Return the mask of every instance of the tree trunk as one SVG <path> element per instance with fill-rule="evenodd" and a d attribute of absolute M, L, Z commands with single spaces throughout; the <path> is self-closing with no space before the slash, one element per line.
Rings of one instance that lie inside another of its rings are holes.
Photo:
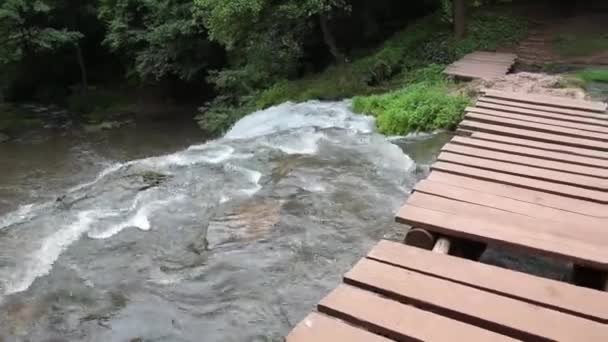
<path fill-rule="evenodd" d="M 458 40 L 463 39 L 466 35 L 466 0 L 453 0 L 454 28 L 455 38 Z"/>
<path fill-rule="evenodd" d="M 87 92 L 88 88 L 88 78 L 87 71 L 83 55 L 82 50 L 79 44 L 80 43 L 75 43 L 76 55 L 80 70 L 81 76 L 81 80 L 82 92 Z"/>
<path fill-rule="evenodd" d="M 323 37 L 325 43 L 328 47 L 330 52 L 337 62 L 341 63 L 345 61 L 344 55 L 340 52 L 338 48 L 334 37 L 329 27 L 326 15 L 320 14 L 319 17 L 320 26 L 322 31 Z"/>

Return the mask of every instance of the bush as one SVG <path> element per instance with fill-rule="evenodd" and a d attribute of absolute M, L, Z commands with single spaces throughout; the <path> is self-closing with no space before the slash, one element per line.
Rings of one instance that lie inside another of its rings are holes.
<path fill-rule="evenodd" d="M 587 83 L 592 82 L 599 82 L 608 83 L 608 69 L 588 69 L 577 73 L 577 76 L 585 82 Z"/>
<path fill-rule="evenodd" d="M 447 94 L 447 87 L 445 83 L 433 83 L 423 82 L 408 86 L 400 90 L 386 94 L 366 97 L 356 97 L 352 105 L 355 112 L 369 114 L 376 117 L 378 129 L 382 134 L 401 135 L 418 131 L 433 131 L 439 129 L 454 129 L 463 118 L 465 107 L 471 102 L 468 98 L 461 96 L 451 96 Z"/>

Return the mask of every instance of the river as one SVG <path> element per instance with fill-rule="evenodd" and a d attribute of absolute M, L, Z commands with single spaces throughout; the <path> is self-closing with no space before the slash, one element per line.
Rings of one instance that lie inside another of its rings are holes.
<path fill-rule="evenodd" d="M 404 230 L 391 219 L 417 180 L 424 176 L 442 144 L 450 137 L 445 134 L 423 135 L 391 140 L 374 132 L 373 119 L 351 113 L 348 102 L 285 104 L 252 114 L 238 122 L 223 138 L 206 142 L 191 122 L 156 122 L 99 133 L 70 132 L 32 135 L 0 146 L 0 341 L 279 341 L 326 294 L 339 283 L 341 276 L 381 238 L 402 239 Z"/>

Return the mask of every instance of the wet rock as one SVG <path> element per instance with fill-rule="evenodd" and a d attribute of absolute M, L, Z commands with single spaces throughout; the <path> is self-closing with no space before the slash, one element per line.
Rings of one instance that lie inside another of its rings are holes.
<path fill-rule="evenodd" d="M 8 141 L 10 139 L 9 136 L 6 135 L 2 133 L 0 133 L 0 143 L 2 143 Z"/>

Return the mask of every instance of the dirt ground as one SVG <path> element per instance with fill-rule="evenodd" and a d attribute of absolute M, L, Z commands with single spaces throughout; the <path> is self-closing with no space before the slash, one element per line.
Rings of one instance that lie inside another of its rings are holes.
<path fill-rule="evenodd" d="M 559 75 L 550 75 L 541 73 L 521 72 L 509 74 L 500 79 L 490 81 L 486 81 L 477 79 L 467 83 L 460 83 L 456 93 L 472 95 L 480 94 L 483 89 L 492 89 L 522 93 L 565 97 L 576 99 L 584 99 L 588 98 L 584 90 L 580 88 L 564 87 L 565 82 L 563 77 Z"/>

